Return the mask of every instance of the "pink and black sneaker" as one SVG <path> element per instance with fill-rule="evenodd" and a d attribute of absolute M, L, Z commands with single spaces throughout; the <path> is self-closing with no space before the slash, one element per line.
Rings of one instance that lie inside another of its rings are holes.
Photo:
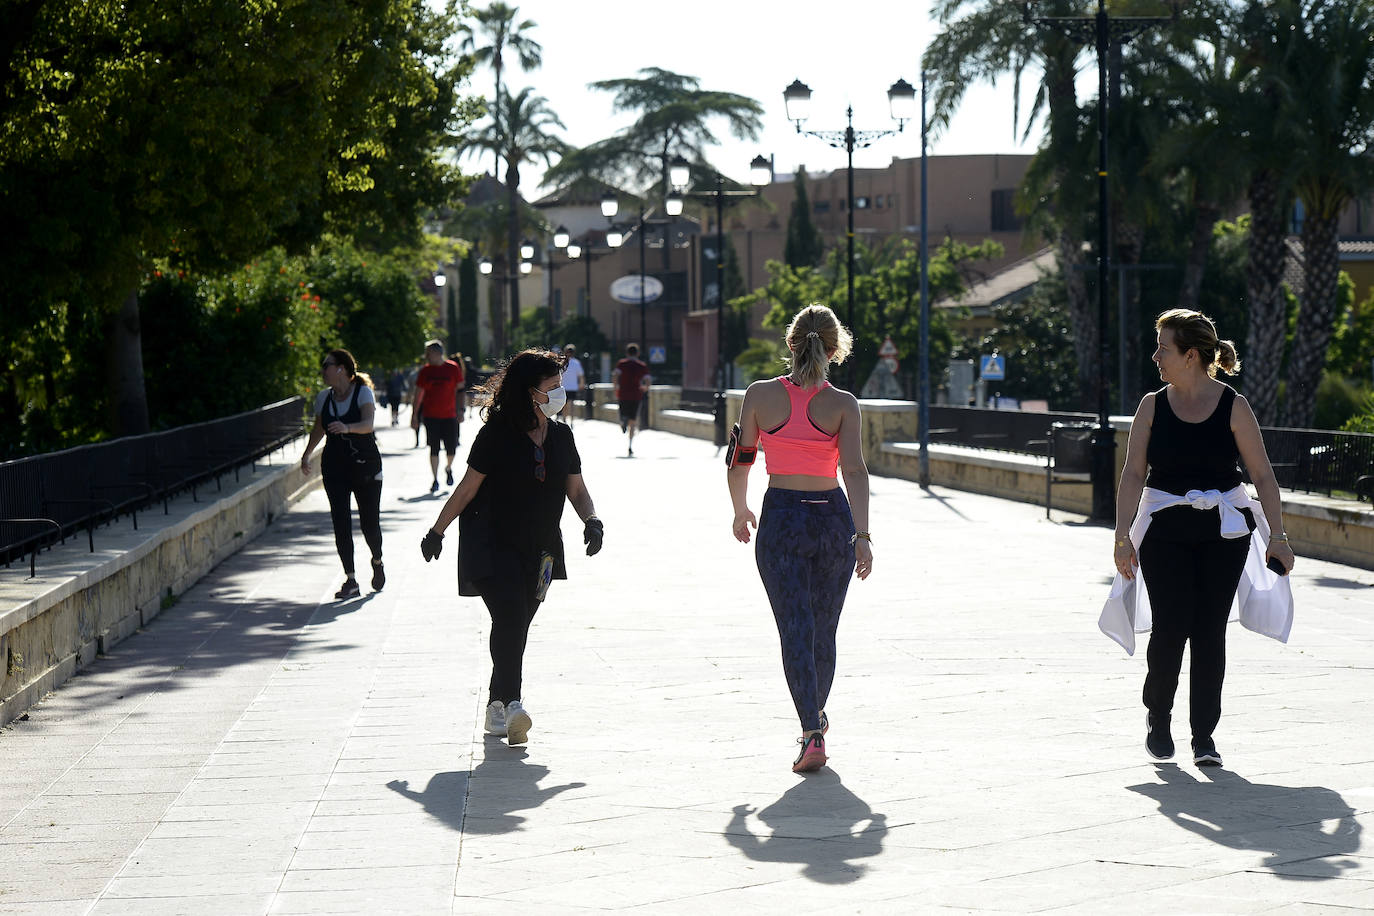
<path fill-rule="evenodd" d="M 821 734 L 812 734 L 798 740 L 802 745 L 801 752 L 792 767 L 794 773 L 814 772 L 824 766 L 827 760 L 824 738 Z"/>

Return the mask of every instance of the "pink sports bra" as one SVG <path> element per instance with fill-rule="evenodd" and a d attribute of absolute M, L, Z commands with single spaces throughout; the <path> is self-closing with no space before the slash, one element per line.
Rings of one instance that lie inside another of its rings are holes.
<path fill-rule="evenodd" d="M 812 422 L 808 413 L 809 403 L 818 392 L 831 386 L 829 382 L 823 382 L 816 389 L 808 390 L 800 388 L 785 376 L 778 378 L 789 395 L 791 410 L 788 420 L 773 430 L 760 432 L 759 447 L 765 454 L 765 464 L 768 474 L 836 477 L 838 463 L 838 434 L 828 434 Z"/>

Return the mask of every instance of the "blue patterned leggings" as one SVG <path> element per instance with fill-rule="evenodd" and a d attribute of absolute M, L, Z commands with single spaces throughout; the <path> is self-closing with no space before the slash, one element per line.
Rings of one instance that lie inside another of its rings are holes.
<path fill-rule="evenodd" d="M 756 562 L 778 626 L 784 671 L 803 731 L 820 728 L 819 712 L 824 708 L 832 685 L 836 663 L 836 633 L 847 589 L 855 567 L 855 556 L 850 540 L 855 530 L 850 507 L 844 492 L 839 488 L 818 492 L 768 488 L 764 498 L 756 542 Z"/>

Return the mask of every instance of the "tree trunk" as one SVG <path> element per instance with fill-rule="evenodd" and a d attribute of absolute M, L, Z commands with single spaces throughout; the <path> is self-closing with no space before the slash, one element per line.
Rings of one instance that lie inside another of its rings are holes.
<path fill-rule="evenodd" d="M 1069 317 L 1074 336 L 1080 409 L 1097 411 L 1096 387 L 1097 367 L 1100 356 L 1095 308 L 1087 292 L 1085 272 L 1081 269 L 1082 261 L 1081 240 L 1075 234 L 1061 229 L 1057 241 L 1060 268 L 1067 293 Z"/>
<path fill-rule="evenodd" d="M 1197 310 L 1200 289 L 1208 261 L 1215 225 L 1220 216 L 1220 208 L 1213 203 L 1195 202 L 1195 215 L 1189 242 L 1182 282 L 1175 305 L 1181 309 Z"/>
<path fill-rule="evenodd" d="M 1285 257 L 1283 214 L 1278 196 L 1278 175 L 1271 170 L 1261 170 L 1253 176 L 1248 191 L 1251 213 L 1246 276 L 1249 316 L 1245 348 L 1242 354 L 1242 389 L 1261 426 L 1275 426 L 1278 422 L 1278 382 L 1286 334 L 1286 317 L 1281 286 Z"/>
<path fill-rule="evenodd" d="M 138 294 L 135 288 L 125 298 L 119 310 L 112 315 L 106 324 L 106 375 L 110 389 L 107 424 L 115 437 L 146 433 L 150 429 L 141 350 L 141 337 Z"/>
<path fill-rule="evenodd" d="M 518 188 L 520 180 L 518 162 L 508 155 L 506 180 L 508 204 L 507 240 L 507 253 L 509 284 L 510 328 L 516 328 L 519 324 L 520 299 L 519 282 L 520 215 L 518 208 Z"/>
<path fill-rule="evenodd" d="M 1285 414 L 1285 424 L 1291 427 L 1311 428 L 1315 414 L 1317 389 L 1321 380 L 1327 352 L 1334 328 L 1338 290 L 1339 260 L 1337 226 L 1339 210 L 1333 215 L 1319 215 L 1309 212 L 1303 222 L 1303 241 L 1305 281 L 1303 298 L 1298 318 L 1289 370 Z"/>

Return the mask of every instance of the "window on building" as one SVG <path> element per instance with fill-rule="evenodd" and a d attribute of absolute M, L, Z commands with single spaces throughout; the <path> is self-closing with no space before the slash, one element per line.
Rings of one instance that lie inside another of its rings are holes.
<path fill-rule="evenodd" d="M 884 205 L 884 195 L 877 195 L 874 200 L 875 209 L 883 209 Z"/>
<path fill-rule="evenodd" d="M 817 213 L 826 213 L 830 211 L 830 201 L 817 199 L 813 204 L 813 211 Z"/>
<path fill-rule="evenodd" d="M 991 231 L 998 232 L 1011 232 L 1018 231 L 1022 228 L 1020 219 L 1016 215 L 1014 208 L 1015 189 L 996 189 L 991 192 L 991 210 L 990 217 Z"/>

